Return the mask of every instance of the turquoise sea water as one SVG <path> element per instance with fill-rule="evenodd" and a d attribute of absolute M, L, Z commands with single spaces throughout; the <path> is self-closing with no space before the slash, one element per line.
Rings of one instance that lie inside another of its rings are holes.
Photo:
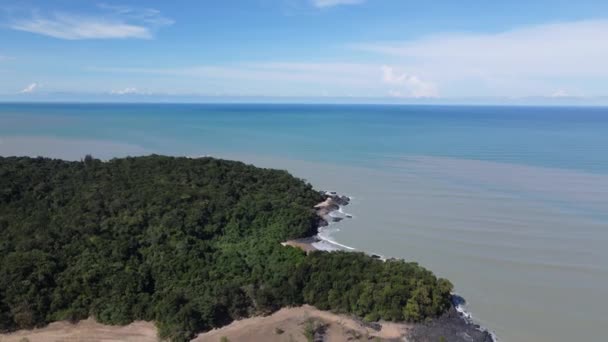
<path fill-rule="evenodd" d="M 259 105 L 125 104 L 0 104 L 1 123 L 0 132 L 3 136 L 41 136 L 72 139 L 98 140 L 127 143 L 152 152 L 195 154 L 203 152 L 233 152 L 288 156 L 300 159 L 337 162 L 352 165 L 373 166 L 380 162 L 405 155 L 422 155 L 473 159 L 582 170 L 593 172 L 608 172 L 608 159 L 606 153 L 608 146 L 608 108 L 419 106 Z"/>
<path fill-rule="evenodd" d="M 457 291 L 468 300 L 468 309 L 479 322 L 496 332 L 501 341 L 604 341 L 605 306 L 608 295 L 608 187 L 608 108 L 420 106 L 276 105 L 115 104 L 0 104 L 0 155 L 38 155 L 74 159 L 90 154 L 105 159 L 117 156 L 157 153 L 192 156 L 210 155 L 248 161 L 258 165 L 286 169 L 321 188 L 339 191 L 354 196 L 353 204 L 345 209 L 355 216 L 324 232 L 327 238 L 363 251 L 414 260 L 455 282 Z"/>

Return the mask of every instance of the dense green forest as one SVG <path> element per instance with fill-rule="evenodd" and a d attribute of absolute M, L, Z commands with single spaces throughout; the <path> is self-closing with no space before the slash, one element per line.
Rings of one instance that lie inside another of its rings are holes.
<path fill-rule="evenodd" d="M 281 241 L 315 234 L 319 219 L 311 208 L 324 199 L 312 186 L 284 171 L 258 168 L 238 162 L 206 158 L 195 159 L 158 156 L 116 159 L 105 162 L 87 156 L 82 162 L 71 162 L 41 158 L 0 157 L 0 331 L 37 327 L 56 320 L 78 320 L 93 316 L 102 323 L 124 324 L 137 320 L 155 320 L 161 337 L 178 341 L 190 339 L 197 333 L 252 315 L 269 313 L 281 307 L 309 303 L 319 308 L 354 314 L 368 320 L 403 320 L 418 321 L 441 314 L 449 307 L 451 284 L 414 263 L 394 260 L 384 262 L 360 253 L 316 252 L 307 256 L 300 250 L 279 245 Z"/>

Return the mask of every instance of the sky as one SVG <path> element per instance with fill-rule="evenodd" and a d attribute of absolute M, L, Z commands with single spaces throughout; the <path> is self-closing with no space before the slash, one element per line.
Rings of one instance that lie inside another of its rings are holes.
<path fill-rule="evenodd" d="M 353 102 L 395 101 L 400 102 L 509 103 L 526 102 L 608 104 L 608 1 L 515 0 L 510 1 L 310 0 L 227 0 L 220 1 L 180 0 L 94 0 L 0 0 L 0 101 L 72 100 L 77 101 L 195 101 L 235 99 L 328 102 L 337 99 Z"/>

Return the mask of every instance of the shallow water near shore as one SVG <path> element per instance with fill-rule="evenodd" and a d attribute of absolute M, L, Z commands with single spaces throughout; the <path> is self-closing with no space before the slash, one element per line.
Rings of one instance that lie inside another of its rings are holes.
<path fill-rule="evenodd" d="M 331 225 L 331 238 L 341 243 L 370 253 L 416 261 L 455 283 L 457 292 L 467 300 L 466 308 L 477 322 L 495 332 L 500 341 L 568 341 L 600 339 L 603 322 L 604 302 L 598 299 L 608 297 L 608 265 L 602 260 L 608 260 L 608 252 L 604 247 L 608 239 L 604 214 L 608 208 L 596 196 L 608 196 L 608 177 L 567 172 L 548 177 L 551 171 L 525 167 L 515 171 L 511 165 L 484 165 L 495 171 L 497 167 L 503 171 L 481 181 L 475 175 L 483 168 L 477 161 L 431 160 L 424 159 L 405 162 L 408 172 L 390 172 L 295 162 L 285 164 L 294 172 L 317 184 L 356 196 L 346 210 L 353 213 L 355 218 Z M 564 208 L 563 200 L 550 184 L 557 181 L 566 176 L 571 181 L 561 184 L 562 197 L 569 193 L 581 195 L 574 209 Z M 452 173 L 451 163 L 467 163 L 472 169 L 464 174 L 469 184 L 458 174 Z M 516 179 L 520 182 L 494 190 L 491 185 Z M 540 176 L 548 186 L 537 189 L 538 183 L 526 184 Z M 260 158 L 255 163 L 266 166 L 279 161 Z M 518 172 L 533 173 L 527 178 L 510 177 Z M 596 180 L 592 189 L 585 189 L 588 177 Z M 436 173 L 429 176 L 427 168 L 432 166 Z M 548 195 L 552 196 L 550 201 L 542 200 Z"/>
<path fill-rule="evenodd" d="M 0 155 L 40 155 L 78 160 L 86 153 L 103 158 L 154 153 L 194 156 L 209 155 L 241 160 L 261 166 L 285 169 L 311 182 L 317 189 L 334 190 L 354 198 L 344 210 L 354 216 L 328 227 L 328 237 L 341 244 L 370 253 L 416 261 L 453 282 L 476 321 L 494 331 L 501 341 L 594 341 L 604 339 L 605 300 L 608 296 L 608 143 L 608 108 L 374 106 L 164 105 L 32 105 L 0 104 Z"/>

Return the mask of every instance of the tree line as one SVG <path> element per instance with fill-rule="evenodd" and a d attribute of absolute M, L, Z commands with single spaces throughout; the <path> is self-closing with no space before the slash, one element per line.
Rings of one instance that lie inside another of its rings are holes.
<path fill-rule="evenodd" d="M 77 321 L 92 316 L 105 324 L 127 324 L 135 320 L 155 321 L 161 338 L 182 341 L 190 339 L 197 333 L 227 324 L 233 320 L 272 312 L 282 307 L 307 303 L 322 309 L 353 314 L 370 321 L 381 319 L 419 321 L 437 316 L 448 309 L 451 284 L 414 263 L 394 260 L 383 262 L 360 253 L 316 252 L 307 256 L 298 249 L 281 246 L 279 241 L 313 235 L 320 220 L 311 208 L 324 198 L 312 186 L 285 171 L 258 168 L 239 162 L 207 158 L 192 159 L 152 155 L 144 157 L 115 159 L 103 162 L 88 156 L 78 163 L 44 158 L 0 157 L 0 331 L 38 327 L 59 320 Z"/>

